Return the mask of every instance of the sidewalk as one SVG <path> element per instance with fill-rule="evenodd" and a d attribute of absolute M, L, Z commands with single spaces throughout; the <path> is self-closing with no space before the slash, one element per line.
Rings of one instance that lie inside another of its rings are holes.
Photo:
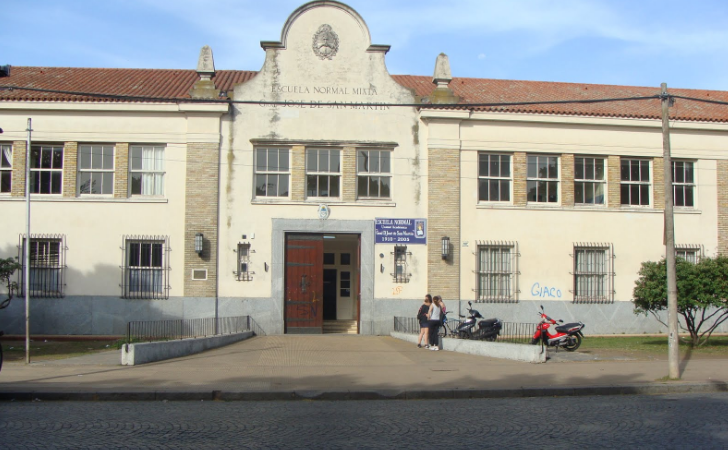
<path fill-rule="evenodd" d="M 36 361 L 28 365 L 21 363 L 6 363 L 0 373 L 0 400 L 186 400 L 385 399 L 466 398 L 574 395 L 648 394 L 728 391 L 728 359 L 694 359 L 681 362 L 682 380 L 662 382 L 668 370 L 667 360 L 606 360 L 585 352 L 570 354 L 558 351 L 546 364 L 533 364 L 474 356 L 445 351 L 434 352 L 391 337 L 336 335 L 314 336 L 287 335 L 257 337 L 222 348 L 182 358 L 137 366 L 121 366 L 119 350 L 56 361 Z"/>

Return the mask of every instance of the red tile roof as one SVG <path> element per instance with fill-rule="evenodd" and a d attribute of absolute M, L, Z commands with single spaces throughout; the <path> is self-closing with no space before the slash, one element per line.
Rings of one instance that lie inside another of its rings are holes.
<path fill-rule="evenodd" d="M 11 67 L 11 76 L 0 78 L 0 101 L 125 102 L 175 101 L 189 99 L 189 92 L 199 76 L 194 70 L 67 68 L 51 67 Z M 484 111 L 514 112 L 544 114 L 659 119 L 661 112 L 659 99 L 590 103 L 556 103 L 541 105 L 499 105 L 487 106 L 482 104 L 580 100 L 594 100 L 616 98 L 650 97 L 659 94 L 659 87 L 639 87 L 550 82 L 463 78 L 454 78 L 449 86 L 462 101 L 456 107 Z M 693 121 L 728 122 L 728 105 L 719 105 L 678 98 L 676 104 L 670 111 L 672 119 Z M 258 72 L 248 71 L 219 70 L 214 79 L 216 86 L 224 93 L 232 90 L 235 85 L 250 80 Z M 413 90 L 421 97 L 428 97 L 434 88 L 431 77 L 423 76 L 393 75 L 395 81 Z M 670 95 L 728 102 L 728 92 L 669 88 Z M 1 89 L 3 85 L 37 89 L 37 90 Z M 102 94 L 108 97 L 83 95 L 82 93 Z"/>

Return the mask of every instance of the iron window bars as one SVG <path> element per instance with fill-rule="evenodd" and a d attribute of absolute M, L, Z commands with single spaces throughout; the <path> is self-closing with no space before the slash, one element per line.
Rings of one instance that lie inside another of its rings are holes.
<path fill-rule="evenodd" d="M 64 296 L 65 278 L 65 271 L 66 267 L 65 260 L 66 250 L 65 235 L 57 234 L 31 234 L 30 240 L 29 283 L 28 291 L 30 297 L 45 298 L 59 298 Z M 26 235 L 22 233 L 19 237 L 18 252 L 18 259 L 21 265 L 21 269 L 18 274 L 18 282 L 20 295 L 25 295 L 25 287 L 24 283 Z"/>
<path fill-rule="evenodd" d="M 574 268 L 573 274 L 573 297 L 575 303 L 614 303 L 614 257 L 612 244 L 602 243 L 575 243 L 572 256 Z"/>
<path fill-rule="evenodd" d="M 250 255 L 252 251 L 250 243 L 239 243 L 236 250 L 237 254 L 237 270 L 234 272 L 236 276 L 238 281 L 252 281 L 252 276 L 255 272 L 250 271 Z"/>
<path fill-rule="evenodd" d="M 703 256 L 703 245 L 687 244 L 676 244 L 675 247 L 675 257 L 683 259 L 690 263 L 695 264 L 701 260 Z"/>
<path fill-rule="evenodd" d="M 518 299 L 518 274 L 518 261 L 519 255 L 517 242 L 501 241 L 476 241 L 477 246 L 476 257 L 476 286 L 474 290 L 476 294 L 476 302 L 507 303 L 516 303 Z"/>
<path fill-rule="evenodd" d="M 122 274 L 121 285 L 123 298 L 138 299 L 169 299 L 169 255 L 170 249 L 168 236 L 125 235 L 122 241 Z"/>
<path fill-rule="evenodd" d="M 408 283 L 412 274 L 407 272 L 407 257 L 412 255 L 407 250 L 407 246 L 395 246 L 392 254 L 394 258 L 394 273 L 391 273 L 394 283 Z"/>

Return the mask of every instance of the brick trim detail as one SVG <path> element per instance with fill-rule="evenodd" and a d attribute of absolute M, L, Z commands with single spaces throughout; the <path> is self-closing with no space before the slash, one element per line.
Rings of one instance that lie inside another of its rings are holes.
<path fill-rule="evenodd" d="M 560 181 L 561 187 L 561 205 L 565 207 L 574 207 L 574 154 L 561 154 L 561 177 Z"/>
<path fill-rule="evenodd" d="M 63 148 L 63 188 L 62 197 L 77 197 L 76 186 L 77 177 L 78 149 L 78 142 L 65 142 Z"/>
<path fill-rule="evenodd" d="M 25 168 L 27 150 L 26 145 L 26 141 L 15 141 L 12 143 L 13 149 L 12 174 L 11 197 L 25 197 L 25 180 L 26 166 Z"/>
<path fill-rule="evenodd" d="M 514 206 L 527 206 L 527 153 L 523 152 L 515 152 L 513 155 L 513 202 Z"/>
<path fill-rule="evenodd" d="M 357 163 L 356 159 L 357 151 L 356 147 L 344 147 L 342 151 L 342 200 L 346 202 L 352 202 L 356 200 L 357 196 Z"/>
<path fill-rule="evenodd" d="M 717 160 L 717 211 L 718 249 L 718 254 L 722 256 L 728 256 L 728 160 Z"/>
<path fill-rule="evenodd" d="M 184 295 L 188 297 L 212 297 L 216 296 L 217 278 L 217 269 L 216 265 L 218 248 L 218 204 L 219 194 L 218 190 L 219 168 L 218 162 L 219 154 L 219 146 L 214 143 L 189 143 L 187 147 L 186 166 L 185 219 L 184 260 Z M 194 240 L 197 233 L 203 233 L 203 252 L 198 255 L 194 250 Z M 192 269 L 207 269 L 207 280 L 192 280 Z"/>
<path fill-rule="evenodd" d="M 665 210 L 665 189 L 664 182 L 665 184 L 664 167 L 664 158 L 652 158 L 653 180 L 652 179 L 653 194 L 653 208 L 659 210 Z"/>
<path fill-rule="evenodd" d="M 291 148 L 291 181 L 289 185 L 291 198 L 292 201 L 304 202 L 305 198 L 306 174 L 306 147 L 298 145 Z"/>
<path fill-rule="evenodd" d="M 115 146 L 115 161 L 114 184 L 114 198 L 127 198 L 129 195 L 128 188 L 129 166 L 129 143 L 117 143 Z"/>
<path fill-rule="evenodd" d="M 607 159 L 607 192 L 608 196 L 607 201 L 608 202 L 607 206 L 613 209 L 617 209 L 621 207 L 621 157 L 616 155 L 610 155 Z"/>
<path fill-rule="evenodd" d="M 460 175 L 460 151 L 456 149 L 429 149 L 428 162 L 428 242 L 427 246 L 428 258 L 428 291 L 440 295 L 445 299 L 460 299 L 460 188 L 461 184 Z M 441 240 L 442 236 L 448 236 L 450 240 L 450 257 L 444 261 L 441 256 Z"/>

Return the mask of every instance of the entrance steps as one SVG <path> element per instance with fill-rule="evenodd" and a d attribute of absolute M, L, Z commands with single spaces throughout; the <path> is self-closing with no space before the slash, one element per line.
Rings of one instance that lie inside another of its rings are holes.
<path fill-rule="evenodd" d="M 324 320 L 323 323 L 323 334 L 357 334 L 357 320 Z"/>

